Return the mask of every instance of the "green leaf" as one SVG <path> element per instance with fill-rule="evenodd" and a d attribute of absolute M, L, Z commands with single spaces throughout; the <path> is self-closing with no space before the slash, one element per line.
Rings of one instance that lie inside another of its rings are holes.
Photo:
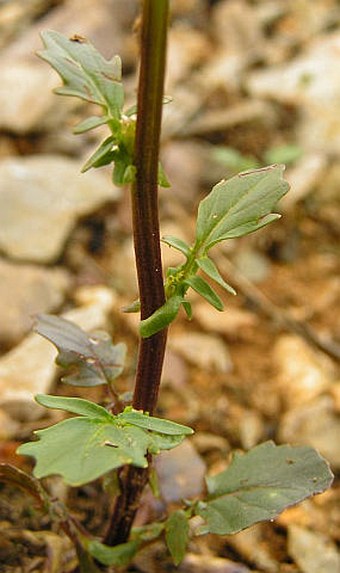
<path fill-rule="evenodd" d="M 174 295 L 167 300 L 164 305 L 163 305 L 158 309 L 149 317 L 141 321 L 140 326 L 140 334 L 143 338 L 147 338 L 158 332 L 169 325 L 173 321 L 177 315 L 182 302 L 183 302 L 183 296 Z"/>
<path fill-rule="evenodd" d="M 255 231 L 278 217 L 269 213 L 277 202 L 289 190 L 289 185 L 283 178 L 284 166 L 274 165 L 261 169 L 242 173 L 226 181 L 222 181 L 214 187 L 210 193 L 199 205 L 197 222 L 195 247 L 207 252 L 213 245 L 226 239 L 243 235 Z"/>
<path fill-rule="evenodd" d="M 108 546 L 96 540 L 90 540 L 87 545 L 87 548 L 90 554 L 102 564 L 108 566 L 113 565 L 119 567 L 128 565 L 137 552 L 140 545 L 138 541 L 133 540 L 113 547 Z"/>
<path fill-rule="evenodd" d="M 166 538 L 166 542 L 171 555 L 176 566 L 182 561 L 185 555 L 189 536 L 189 525 L 186 513 L 182 510 L 178 510 L 170 515 L 165 524 Z"/>
<path fill-rule="evenodd" d="M 184 283 L 189 286 L 209 302 L 215 308 L 221 312 L 224 308 L 222 300 L 220 298 L 212 288 L 202 277 L 193 275 L 185 279 Z"/>
<path fill-rule="evenodd" d="M 186 257 L 188 258 L 190 254 L 190 248 L 188 244 L 184 241 L 183 240 L 173 236 L 168 235 L 163 237 L 162 237 L 161 241 L 169 246 L 174 248 L 182 253 Z"/>
<path fill-rule="evenodd" d="M 108 61 L 84 38 L 76 37 L 69 39 L 54 31 L 46 31 L 41 34 L 45 49 L 37 54 L 48 62 L 59 74 L 63 80 L 64 86 L 55 90 L 58 94 L 78 97 L 106 108 L 112 117 L 120 118 L 124 100 L 124 93 L 121 81 L 121 60 L 117 55 Z"/>
<path fill-rule="evenodd" d="M 96 128 L 108 122 L 109 118 L 106 116 L 100 117 L 96 116 L 92 116 L 88 118 L 79 123 L 74 127 L 73 132 L 75 134 L 81 134 Z"/>
<path fill-rule="evenodd" d="M 212 477 L 207 478 L 208 497 L 206 501 L 197 503 L 196 511 L 206 522 L 207 526 L 205 531 L 222 535 L 235 533 L 257 522 L 273 519 L 286 508 L 297 503 L 310 496 L 322 492 L 330 486 L 333 476 L 326 461 L 313 449 L 309 447 L 296 447 L 287 445 L 277 446 L 272 442 L 266 442 L 254 448 L 245 454 L 235 454 L 231 464 L 226 470 Z"/>
<path fill-rule="evenodd" d="M 81 398 L 57 396 L 38 394 L 34 399 L 42 406 L 53 409 L 58 409 L 90 418 L 101 419 L 105 421 L 112 419 L 112 415 L 103 407 L 93 402 Z"/>
<path fill-rule="evenodd" d="M 302 149 L 299 145 L 293 144 L 286 144 L 284 145 L 276 146 L 269 149 L 265 152 L 264 156 L 264 160 L 268 163 L 278 163 L 291 164 L 295 162 L 302 157 L 303 153 Z"/>
<path fill-rule="evenodd" d="M 126 346 L 122 343 L 113 345 L 108 335 L 102 332 L 89 335 L 73 323 L 60 317 L 40 314 L 37 318 L 35 331 L 49 340 L 56 346 L 59 352 L 56 361 L 59 365 L 67 369 L 71 369 L 71 373 L 63 377 L 63 381 L 69 384 L 89 387 L 113 382 L 122 372 L 125 360 Z"/>
<path fill-rule="evenodd" d="M 170 188 L 170 183 L 166 175 L 163 167 L 161 163 L 159 161 L 158 168 L 158 183 L 161 187 L 166 188 Z"/>
<path fill-rule="evenodd" d="M 196 262 L 200 269 L 212 279 L 216 282 L 231 294 L 236 295 L 236 290 L 227 283 L 224 280 L 220 274 L 214 262 L 207 256 L 196 259 Z"/>
<path fill-rule="evenodd" d="M 255 157 L 242 154 L 238 150 L 231 147 L 223 146 L 213 146 L 211 153 L 213 159 L 220 164 L 223 165 L 233 172 L 235 173 L 251 169 L 255 169 L 260 166 L 258 162 Z"/>
<path fill-rule="evenodd" d="M 89 158 L 82 167 L 81 172 L 84 173 L 93 167 L 97 168 L 106 165 L 110 164 L 113 160 L 115 156 L 115 149 L 113 149 L 115 140 L 113 136 L 109 136 L 111 137 L 106 138 Z"/>
<path fill-rule="evenodd" d="M 177 423 L 169 420 L 163 419 L 148 415 L 140 411 L 127 407 L 124 412 L 118 415 L 118 418 L 131 424 L 148 430 L 168 435 L 189 435 L 193 434 L 193 430 L 189 427 Z"/>
<path fill-rule="evenodd" d="M 169 450 L 181 443 L 186 435 L 193 432 L 190 428 L 170 421 L 153 418 L 128 408 L 121 414 L 114 416 L 100 406 L 83 399 L 40 395 L 36 398 L 40 404 L 78 414 L 81 416 L 62 421 L 46 429 L 35 432 L 39 440 L 21 445 L 18 449 L 18 453 L 34 457 L 37 461 L 34 471 L 35 477 L 40 478 L 56 474 L 62 476 L 68 485 L 77 486 L 90 482 L 112 470 L 128 463 L 143 468 L 148 466 L 147 454 L 157 454 L 162 450 Z"/>

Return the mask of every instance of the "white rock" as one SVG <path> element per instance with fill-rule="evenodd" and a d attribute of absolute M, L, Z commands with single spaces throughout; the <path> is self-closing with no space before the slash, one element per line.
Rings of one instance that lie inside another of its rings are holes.
<path fill-rule="evenodd" d="M 314 350 L 298 336 L 289 334 L 280 336 L 273 349 L 273 358 L 277 374 L 276 379 L 277 385 L 286 406 L 291 407 L 302 405 L 312 400 L 329 388 L 333 380 L 332 371 L 332 367 L 329 360 L 324 356 Z"/>
<path fill-rule="evenodd" d="M 106 173 L 95 171 L 80 175 L 80 161 L 54 156 L 41 155 L 22 158 L 7 158 L 0 162 L 0 200 L 1 204 L 0 217 L 0 248 L 8 255 L 13 258 L 43 263 L 52 262 L 61 254 L 64 244 L 78 217 L 91 212 L 106 202 L 117 199 L 119 192 L 111 183 Z"/>
<path fill-rule="evenodd" d="M 0 405 L 6 409 L 14 419 L 25 420 L 33 420 L 39 418 L 44 409 L 34 402 L 34 396 L 39 393 L 48 393 L 56 373 L 56 366 L 54 362 L 57 352 L 52 344 L 38 334 L 32 333 L 25 338 L 17 347 L 0 358 Z M 85 330 L 90 331 L 105 327 L 115 301 L 113 291 L 103 287 L 85 287 L 79 291 L 78 295 L 83 305 L 62 315 L 63 317 L 72 321 Z"/>
<path fill-rule="evenodd" d="M 217 312 L 204 302 L 195 304 L 195 319 L 197 319 L 204 329 L 211 332 L 212 331 L 235 339 L 242 338 L 244 332 L 254 331 L 254 329 L 258 326 L 259 320 L 258 316 L 254 313 L 238 308 L 226 306 L 225 312 Z"/>
<path fill-rule="evenodd" d="M 301 122 L 298 128 L 298 140 L 308 149 L 326 151 L 332 153 L 340 153 L 340 116 L 339 112 L 340 98 L 340 72 L 339 61 L 340 35 L 338 31 L 323 37 L 320 37 L 309 45 L 304 54 L 289 63 L 262 71 L 257 71 L 251 74 L 247 83 L 248 88 L 253 96 L 270 98 L 300 107 Z"/>
<path fill-rule="evenodd" d="M 300 526 L 294 525 L 288 525 L 288 551 L 290 555 L 294 560 L 303 573 L 340 573 L 340 554 L 332 541 L 321 534 L 310 531 Z"/>
<path fill-rule="evenodd" d="M 0 342 L 8 346 L 18 342 L 22 336 L 26 334 L 32 326 L 33 316 L 38 313 L 45 312 L 52 312 L 60 307 L 71 284 L 70 278 L 67 272 L 60 268 L 50 269 L 32 265 L 19 265 L 0 259 L 0 314 L 1 318 L 0 331 Z"/>
<path fill-rule="evenodd" d="M 204 334 L 197 332 L 191 332 L 189 333 L 175 334 L 170 338 L 169 345 L 173 350 L 197 367 L 206 370 L 221 372 L 229 372 L 232 368 L 232 362 L 226 345 L 220 337 L 208 334 Z"/>

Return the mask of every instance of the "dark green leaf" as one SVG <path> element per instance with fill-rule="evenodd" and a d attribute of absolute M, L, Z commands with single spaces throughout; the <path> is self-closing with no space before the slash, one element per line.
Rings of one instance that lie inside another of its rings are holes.
<path fill-rule="evenodd" d="M 54 344 L 59 352 L 56 362 L 65 368 L 72 369 L 72 373 L 62 378 L 64 382 L 74 385 L 85 386 L 94 386 L 112 382 L 122 372 L 126 353 L 126 348 L 124 344 L 113 345 L 109 337 L 106 333 L 87 334 L 75 324 L 60 317 L 48 315 L 38 315 L 35 330 Z"/>
<path fill-rule="evenodd" d="M 148 430 L 168 435 L 189 435 L 193 434 L 193 430 L 189 427 L 176 423 L 172 421 L 151 416 L 139 411 L 127 407 L 124 412 L 118 415 L 118 418 L 131 424 Z"/>
<path fill-rule="evenodd" d="M 115 56 L 108 61 L 84 38 L 74 38 L 68 39 L 58 32 L 52 31 L 42 32 L 42 37 L 45 49 L 37 54 L 48 63 L 59 73 L 65 86 L 57 89 L 56 93 L 63 95 L 75 96 L 97 104 L 107 109 L 112 117 L 120 117 L 124 101 L 124 93 L 121 81 L 121 62 L 119 57 Z"/>
<path fill-rule="evenodd" d="M 283 178 L 284 166 L 274 165 L 261 169 L 242 173 L 226 181 L 224 180 L 217 184 L 206 198 L 199 204 L 196 234 L 196 247 L 206 252 L 215 244 L 224 240 L 252 232 L 275 219 L 276 215 L 271 215 L 271 211 L 278 201 L 289 190 L 289 185 Z"/>
<path fill-rule="evenodd" d="M 90 540 L 87 545 L 87 548 L 90 554 L 102 564 L 108 566 L 113 565 L 119 567 L 128 565 L 138 550 L 140 543 L 134 540 L 111 547 L 104 544 L 96 540 Z"/>
<path fill-rule="evenodd" d="M 81 172 L 84 173 L 93 167 L 97 168 L 111 163 L 115 155 L 115 150 L 113 149 L 114 143 L 114 136 L 109 136 L 111 137 L 106 138 L 89 158 L 82 167 Z"/>
<path fill-rule="evenodd" d="M 224 307 L 222 301 L 209 284 L 201 277 L 196 275 L 197 276 L 192 276 L 185 279 L 184 283 L 189 286 L 208 301 L 215 308 L 220 311 L 222 311 Z"/>
<path fill-rule="evenodd" d="M 227 283 L 224 280 L 220 274 L 215 264 L 208 256 L 204 256 L 204 257 L 196 259 L 196 262 L 201 270 L 231 294 L 236 295 L 236 291 Z"/>
<path fill-rule="evenodd" d="M 140 333 L 143 338 L 147 338 L 158 332 L 169 325 L 173 321 L 177 315 L 181 304 L 184 298 L 176 295 L 169 298 L 164 305 L 155 311 L 151 316 L 146 319 L 141 321 L 140 326 Z"/>
<path fill-rule="evenodd" d="M 178 510 L 170 515 L 165 524 L 166 536 L 166 542 L 176 567 L 182 561 L 185 555 L 189 536 L 189 525 L 186 513 L 182 510 Z"/>
<path fill-rule="evenodd" d="M 199 502 L 196 512 L 203 517 L 207 524 L 206 531 L 222 535 L 235 533 L 257 522 L 273 519 L 286 508 L 297 503 L 310 496 L 322 492 L 330 486 L 333 476 L 326 461 L 313 449 L 309 447 L 297 447 L 285 445 L 277 446 L 272 442 L 267 442 L 254 448 L 245 454 L 236 454 L 227 470 L 207 479 L 208 497 L 205 502 Z"/>
<path fill-rule="evenodd" d="M 167 236 L 162 237 L 162 242 L 163 242 L 171 247 L 172 247 L 179 251 L 187 257 L 189 257 L 190 253 L 190 248 L 188 244 L 184 241 L 183 240 L 176 237 L 167 235 Z"/>
<path fill-rule="evenodd" d="M 74 128 L 73 131 L 74 134 L 81 134 L 96 128 L 106 123 L 108 123 L 107 122 L 109 118 L 105 116 L 104 117 L 92 116 L 77 124 Z"/>
<path fill-rule="evenodd" d="M 192 306 L 190 302 L 188 301 L 184 301 L 182 304 L 187 316 L 189 320 L 191 320 L 193 315 L 192 310 Z"/>

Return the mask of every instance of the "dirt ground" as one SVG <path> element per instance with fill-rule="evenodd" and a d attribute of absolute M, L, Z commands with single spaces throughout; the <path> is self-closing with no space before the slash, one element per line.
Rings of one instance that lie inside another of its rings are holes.
<path fill-rule="evenodd" d="M 202 467 L 213 473 L 227 466 L 232 450 L 246 450 L 266 440 L 315 446 L 329 462 L 335 477 L 332 489 L 286 511 L 272 523 L 259 524 L 234 536 L 192 538 L 183 564 L 175 568 L 162 541 L 149 545 L 127 569 L 132 572 L 229 573 L 340 573 L 340 402 L 339 379 L 340 340 L 339 277 L 340 199 L 339 51 L 340 39 L 340 4 L 335 0 L 172 0 L 166 92 L 173 100 L 164 106 L 162 160 L 173 188 L 160 191 L 161 232 L 192 240 L 197 203 L 216 182 L 249 167 L 281 162 L 287 165 L 286 176 L 292 188 L 280 207 L 282 219 L 259 232 L 215 249 L 214 258 L 226 280 L 237 289 L 237 298 L 219 291 L 227 309 L 221 314 L 193 295 L 193 320 L 189 323 L 183 313 L 171 328 L 157 415 L 192 426 L 196 431 L 189 448 L 159 467 L 163 501 L 155 501 L 147 491 L 137 519 L 143 523 L 180 499 L 202 491 Z M 138 339 L 136 316 L 122 313 L 121 308 L 136 299 L 128 194 L 123 193 L 113 202 L 106 200 L 77 215 L 56 254 L 44 260 L 19 254 L 0 236 L 1 259 L 11 264 L 15 285 L 21 280 L 18 273 L 27 264 L 48 272 L 56 268 L 67 274 L 67 285 L 56 302 L 45 308 L 34 280 L 29 288 L 37 293 L 33 312 L 28 291 L 6 304 L 1 318 L 0 393 L 0 460 L 31 472 L 31 460 L 15 455 L 16 446 L 32 437 L 32 431 L 59 419 L 50 414 L 31 415 L 32 387 L 23 388 L 19 373 L 8 396 L 6 364 L 29 335 L 34 312 L 64 313 L 82 305 L 79 293 L 99 288 L 114 295 L 114 304 L 106 311 L 105 322 L 115 342 L 124 341 L 129 349 L 127 364 L 118 386 L 123 391 L 132 389 Z M 113 49 L 122 55 L 128 101 L 134 100 L 138 43 L 133 29 L 139 2 L 115 0 L 87 1 L 82 9 L 78 0 L 0 1 L 0 76 L 10 85 L 9 66 L 26 74 L 35 58 L 22 55 L 39 47 L 38 31 L 53 27 L 61 32 L 84 34 L 109 57 Z M 7 186 L 1 162 L 52 155 L 82 163 L 105 133 L 74 137 L 71 127 L 89 111 L 84 104 L 71 104 L 42 85 L 46 98 L 35 113 L 28 80 L 17 86 L 22 98 L 14 115 L 10 106 L 0 114 L 0 188 Z M 4 573 L 68 573 L 76 567 L 75 553 L 67 538 L 27 496 L 11 485 L 0 484 L 0 571 Z M 104 532 L 111 506 L 99 480 L 81 488 L 67 488 L 58 478 L 48 478 L 47 486 L 70 507 L 75 517 L 96 536 Z M 88 391 L 60 383 L 60 371 L 55 371 L 43 391 L 104 401 L 107 396 L 102 388 Z M 5 324 L 9 305 L 20 311 L 22 326 L 12 335 Z M 167 246 L 163 247 L 165 266 L 181 260 Z M 13 227 L 22 222 L 13 206 Z M 10 100 L 0 88 L 0 103 Z M 179 493 L 174 485 L 179 471 Z"/>

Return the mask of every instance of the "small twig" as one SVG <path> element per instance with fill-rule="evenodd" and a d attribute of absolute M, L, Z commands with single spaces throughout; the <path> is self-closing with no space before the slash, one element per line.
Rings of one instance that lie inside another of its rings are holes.
<path fill-rule="evenodd" d="M 229 260 L 221 256 L 218 260 L 218 267 L 227 274 L 232 276 L 232 281 L 238 289 L 243 294 L 266 315 L 281 326 L 295 333 L 301 337 L 314 347 L 323 352 L 335 360 L 340 361 L 340 346 L 331 340 L 326 340 L 320 337 L 309 325 L 302 321 L 298 321 L 290 316 L 287 312 L 278 307 L 234 266 Z"/>

